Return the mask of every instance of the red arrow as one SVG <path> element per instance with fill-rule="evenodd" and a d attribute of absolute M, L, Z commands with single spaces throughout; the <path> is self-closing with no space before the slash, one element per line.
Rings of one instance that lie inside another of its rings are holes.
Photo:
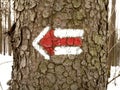
<path fill-rule="evenodd" d="M 54 36 L 54 31 L 56 30 L 49 30 L 46 34 L 39 42 L 40 46 L 41 46 L 47 51 L 49 55 L 54 55 L 54 48 L 57 46 L 81 46 L 82 44 L 82 39 L 79 37 L 74 37 L 60 38 Z"/>

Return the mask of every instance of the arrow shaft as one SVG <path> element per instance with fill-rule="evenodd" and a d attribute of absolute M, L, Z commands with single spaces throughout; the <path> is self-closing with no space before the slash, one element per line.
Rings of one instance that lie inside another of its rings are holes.
<path fill-rule="evenodd" d="M 68 55 L 73 54 L 74 55 L 79 54 L 83 51 L 79 48 L 81 47 L 55 47 L 55 52 L 54 50 L 55 55 Z"/>
<path fill-rule="evenodd" d="M 63 38 L 64 37 L 83 37 L 84 31 L 85 30 L 79 29 L 66 29 L 56 28 L 54 32 L 54 35 L 57 37 Z"/>
<path fill-rule="evenodd" d="M 53 40 L 53 45 L 54 47 L 59 46 L 81 46 L 82 45 L 82 41 L 81 38 L 55 38 L 57 39 Z"/>

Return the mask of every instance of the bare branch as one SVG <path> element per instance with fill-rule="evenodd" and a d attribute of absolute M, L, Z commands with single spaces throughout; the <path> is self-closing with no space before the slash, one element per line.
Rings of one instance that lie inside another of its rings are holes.
<path fill-rule="evenodd" d="M 118 75 L 108 82 L 108 84 L 109 84 L 117 78 L 120 77 L 120 74 L 118 74 Z"/>

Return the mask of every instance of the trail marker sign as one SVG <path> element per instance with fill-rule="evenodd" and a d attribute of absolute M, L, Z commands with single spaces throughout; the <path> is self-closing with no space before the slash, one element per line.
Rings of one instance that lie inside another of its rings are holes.
<path fill-rule="evenodd" d="M 50 58 L 50 56 L 55 55 L 70 55 L 68 54 L 76 55 L 81 53 L 82 51 L 82 49 L 80 48 L 82 45 L 82 40 L 84 32 L 84 30 L 80 29 L 65 29 L 57 28 L 54 30 L 47 26 L 47 28 L 46 26 L 42 32 L 41 30 L 41 33 L 34 39 L 33 44 L 32 42 L 34 48 L 41 54 L 45 57 L 44 58 L 49 60 Z"/>

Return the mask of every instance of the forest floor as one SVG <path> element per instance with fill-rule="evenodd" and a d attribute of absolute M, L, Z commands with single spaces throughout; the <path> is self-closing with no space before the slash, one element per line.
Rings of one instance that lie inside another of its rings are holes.
<path fill-rule="evenodd" d="M 7 90 L 8 86 L 6 83 L 10 80 L 11 76 L 12 66 L 13 57 L 8 55 L 4 55 L 6 56 L 0 54 L 0 90 Z M 114 80 L 110 83 L 108 85 L 107 90 L 120 90 L 120 77 L 118 77 L 118 78 Z M 116 66 L 118 67 L 111 67 L 111 74 L 109 80 L 110 81 L 111 80 L 118 75 L 119 72 L 120 74 L 120 66 Z"/>

